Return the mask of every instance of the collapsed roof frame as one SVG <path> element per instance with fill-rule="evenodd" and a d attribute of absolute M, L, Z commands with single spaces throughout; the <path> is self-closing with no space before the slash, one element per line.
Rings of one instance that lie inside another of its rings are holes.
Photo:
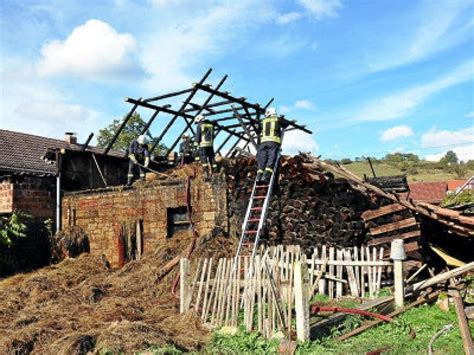
<path fill-rule="evenodd" d="M 245 141 L 244 150 L 250 144 L 256 146 L 258 121 L 275 99 L 271 98 L 263 107 L 258 103 L 249 103 L 245 97 L 234 97 L 227 91 L 222 91 L 221 88 L 228 76 L 224 76 L 214 88 L 206 82 L 213 69 L 211 67 L 199 81 L 193 84 L 191 88 L 177 91 L 166 94 L 145 99 L 126 98 L 126 102 L 133 105 L 104 151 L 106 156 L 119 136 L 139 106 L 154 111 L 140 133 L 145 135 L 157 117 L 159 113 L 168 114 L 172 117 L 158 136 L 153 139 L 151 151 L 160 143 L 179 117 L 183 119 L 186 125 L 182 131 L 175 139 L 173 143 L 167 150 L 165 157 L 176 147 L 182 136 L 190 130 L 194 136 L 195 132 L 193 125 L 196 116 L 200 114 L 212 118 L 212 122 L 215 128 L 215 137 L 224 131 L 227 135 L 215 152 L 220 155 L 223 148 L 234 138 L 236 139 L 224 157 L 232 156 L 237 150 L 239 143 Z M 172 109 L 170 104 L 158 104 L 159 101 L 180 96 L 187 94 L 179 110 Z M 300 130 L 312 135 L 310 130 L 293 120 L 287 120 L 284 116 L 280 116 L 289 123 L 287 130 Z M 209 94 L 201 104 L 192 101 L 198 92 Z M 220 98 L 224 100 L 211 103 L 214 98 Z"/>

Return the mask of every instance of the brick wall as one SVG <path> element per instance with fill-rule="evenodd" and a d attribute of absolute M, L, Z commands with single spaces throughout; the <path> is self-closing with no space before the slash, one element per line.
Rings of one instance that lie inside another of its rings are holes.
<path fill-rule="evenodd" d="M 55 206 L 56 202 L 55 193 L 55 182 L 54 178 L 24 177 L 19 181 L 15 181 L 13 188 L 13 209 L 28 213 L 38 218 L 54 218 L 55 214 Z"/>
<path fill-rule="evenodd" d="M 2 181 L 0 184 L 0 213 L 11 213 L 13 210 L 13 183 L 7 180 L 6 181 Z"/>
<path fill-rule="evenodd" d="M 168 209 L 175 209 L 186 206 L 186 180 L 173 180 L 128 190 L 115 189 L 111 191 L 67 194 L 62 198 L 62 227 L 73 225 L 82 226 L 89 238 L 91 253 L 98 255 L 104 254 L 113 266 L 117 267 L 120 263 L 120 254 L 118 244 L 121 226 L 125 224 L 132 224 L 141 221 L 143 232 L 143 250 L 145 254 L 151 252 L 168 237 Z M 198 179 L 191 182 L 191 199 L 192 217 L 199 235 L 204 235 L 210 232 L 215 226 L 219 226 L 227 230 L 227 202 L 225 182 L 207 183 Z"/>

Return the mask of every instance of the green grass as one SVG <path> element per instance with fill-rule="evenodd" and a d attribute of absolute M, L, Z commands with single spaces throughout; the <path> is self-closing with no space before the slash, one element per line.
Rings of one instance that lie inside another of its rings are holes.
<path fill-rule="evenodd" d="M 404 172 L 400 170 L 399 164 L 380 161 L 382 162 L 373 162 L 374 169 L 377 176 L 401 175 L 406 174 L 409 181 L 443 181 L 456 179 L 460 179 L 455 173 L 435 168 L 437 164 L 423 161 L 413 165 L 417 172 L 417 174 L 412 174 L 413 170 L 409 169 Z M 369 165 L 367 161 L 363 161 L 359 162 L 354 162 L 343 166 L 363 179 L 364 173 L 369 177 L 373 176 Z M 467 170 L 465 177 L 466 178 L 474 175 L 474 170 Z"/>
<path fill-rule="evenodd" d="M 392 323 L 386 324 L 370 329 L 359 335 L 342 342 L 338 341 L 333 338 L 328 338 L 318 341 L 302 343 L 298 345 L 297 354 L 362 354 L 386 347 L 390 348 L 383 354 L 426 354 L 428 344 L 432 336 L 446 324 L 452 324 L 454 329 L 443 335 L 434 342 L 435 353 L 444 354 L 463 354 L 462 341 L 454 308 L 446 313 L 442 312 L 437 305 L 423 305 L 407 311 L 396 318 Z M 206 349 L 205 353 L 255 353 L 259 354 L 276 353 L 278 348 L 278 340 L 268 341 L 256 333 L 248 333 L 240 329 L 239 333 L 235 336 L 225 335 L 215 332 L 212 341 Z M 356 317 L 352 317 L 347 321 L 346 329 L 354 329 L 361 321 Z M 339 332 L 335 332 L 332 336 L 337 336 Z M 474 328 L 471 324 L 471 333 Z"/>

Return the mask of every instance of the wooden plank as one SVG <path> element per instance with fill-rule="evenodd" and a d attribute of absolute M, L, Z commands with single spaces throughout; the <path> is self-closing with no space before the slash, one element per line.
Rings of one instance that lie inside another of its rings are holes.
<path fill-rule="evenodd" d="M 340 281 L 336 285 L 336 297 L 338 298 L 342 297 L 343 285 Z M 342 280 L 343 270 L 343 265 L 338 265 L 336 268 L 336 274 L 337 278 Z M 336 252 L 336 254 L 337 260 L 343 263 L 342 256 L 342 250 L 340 249 L 339 248 Z"/>
<path fill-rule="evenodd" d="M 393 240 L 396 239 L 403 239 L 403 240 L 411 238 L 418 237 L 422 234 L 420 230 L 414 230 L 416 231 L 412 231 L 387 237 L 382 237 L 371 240 L 367 243 L 368 246 L 372 246 L 389 243 Z"/>
<path fill-rule="evenodd" d="M 297 339 L 300 341 L 304 341 L 309 340 L 309 306 L 307 296 L 308 275 L 307 271 L 307 267 L 306 263 L 298 262 L 295 265 L 294 277 L 295 291 L 295 300 L 296 322 Z"/>
<path fill-rule="evenodd" d="M 457 289 L 453 289 L 453 296 L 455 307 L 457 317 L 461 335 L 463 340 L 463 345 L 465 354 L 472 355 L 474 354 L 474 347 L 471 333 L 470 332 L 469 324 L 465 313 L 463 301 L 460 293 Z M 450 279 L 451 286 L 455 287 L 453 279 Z"/>
<path fill-rule="evenodd" d="M 384 225 L 378 227 L 372 228 L 369 231 L 372 236 L 381 234 L 401 229 L 406 228 L 417 225 L 417 220 L 413 217 L 399 221 L 395 222 L 394 222 Z"/>
<path fill-rule="evenodd" d="M 354 270 L 352 266 L 346 266 L 349 284 L 351 295 L 355 297 L 359 297 L 359 293 L 355 275 Z M 346 249 L 344 255 L 346 261 L 350 261 L 352 259 L 351 256 L 350 249 Z"/>
<path fill-rule="evenodd" d="M 189 297 L 190 282 L 189 277 L 190 279 L 190 264 L 189 260 L 185 258 L 181 258 L 180 261 L 180 313 L 183 313 L 187 311 L 186 306 L 188 297 Z"/>
<path fill-rule="evenodd" d="M 335 254 L 334 247 L 330 247 L 329 250 L 329 258 L 330 262 L 329 267 L 329 273 L 330 275 L 334 275 L 335 268 L 333 263 L 332 265 L 330 261 L 334 260 Z M 329 280 L 328 285 L 328 295 L 330 299 L 334 298 L 334 282 L 331 280 Z"/>
<path fill-rule="evenodd" d="M 204 259 L 203 269 L 201 273 L 200 282 L 198 290 L 198 292 L 195 304 L 195 312 L 198 312 L 199 306 L 201 301 L 201 297 L 202 291 L 204 287 L 204 281 L 207 269 L 208 259 Z"/>
<path fill-rule="evenodd" d="M 208 305 L 210 302 L 211 295 L 209 294 L 209 290 L 210 282 L 212 274 L 212 270 L 213 258 L 211 258 L 209 263 L 208 272 L 205 288 L 203 301 L 203 305 L 201 319 L 204 321 L 206 321 Z"/>
<path fill-rule="evenodd" d="M 445 281 L 453 277 L 456 277 L 462 274 L 470 271 L 474 271 L 474 262 L 471 262 L 463 266 L 437 275 L 427 280 L 422 281 L 410 286 L 408 286 L 405 292 L 408 293 L 420 290 L 437 284 Z"/>
<path fill-rule="evenodd" d="M 399 211 L 404 210 L 406 210 L 406 207 L 397 203 L 386 206 L 384 206 L 378 209 L 374 210 L 368 210 L 364 212 L 361 214 L 361 218 L 365 221 L 371 220 L 379 217 Z"/>

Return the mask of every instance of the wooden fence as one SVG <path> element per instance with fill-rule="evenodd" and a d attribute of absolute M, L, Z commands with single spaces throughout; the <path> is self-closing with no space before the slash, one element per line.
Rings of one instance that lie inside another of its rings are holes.
<path fill-rule="evenodd" d="M 374 298 L 380 289 L 383 274 L 391 274 L 393 263 L 382 260 L 384 248 L 350 248 L 342 249 L 324 246 L 316 248 L 310 258 L 301 253 L 300 246 L 277 246 L 258 250 L 258 254 L 255 258 L 243 257 L 236 260 L 232 258 L 212 259 L 199 259 L 191 271 L 190 260 L 181 259 L 180 299 L 182 312 L 192 308 L 200 315 L 202 320 L 215 327 L 244 325 L 248 331 L 257 330 L 267 338 L 280 331 L 287 334 L 291 332 L 294 317 L 309 312 L 308 302 L 317 293 L 326 295 L 332 298 L 346 296 Z"/>

